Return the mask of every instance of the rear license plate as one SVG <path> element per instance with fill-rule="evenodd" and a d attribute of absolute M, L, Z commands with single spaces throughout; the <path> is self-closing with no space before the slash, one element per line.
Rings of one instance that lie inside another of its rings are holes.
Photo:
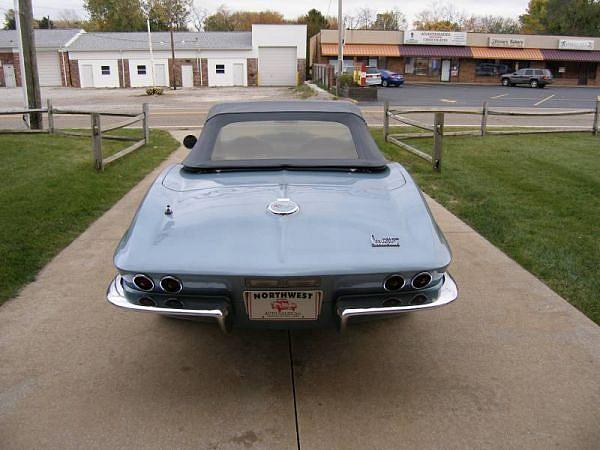
<path fill-rule="evenodd" d="M 278 291 L 273 290 L 269 291 L 244 291 L 244 298 L 247 312 L 250 320 L 317 320 L 320 309 L 322 297 L 322 291 L 312 290 L 286 290 Z"/>

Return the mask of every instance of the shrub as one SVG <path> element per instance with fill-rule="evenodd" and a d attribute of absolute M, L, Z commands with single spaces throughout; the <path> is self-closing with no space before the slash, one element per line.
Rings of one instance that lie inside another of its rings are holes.
<path fill-rule="evenodd" d="M 146 89 L 146 94 L 149 95 L 162 95 L 163 93 L 163 88 L 159 87 L 151 87 Z"/>
<path fill-rule="evenodd" d="M 340 83 L 340 87 L 342 88 L 355 85 L 354 79 L 352 74 L 343 74 L 339 76 Z"/>

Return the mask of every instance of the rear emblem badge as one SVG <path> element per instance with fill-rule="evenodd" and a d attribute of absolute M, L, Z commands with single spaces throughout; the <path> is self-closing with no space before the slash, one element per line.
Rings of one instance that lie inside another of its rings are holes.
<path fill-rule="evenodd" d="M 299 206 L 293 201 L 288 198 L 280 198 L 268 204 L 268 210 L 272 213 L 278 215 L 289 215 L 295 213 L 299 210 Z"/>
<path fill-rule="evenodd" d="M 374 234 L 371 234 L 371 247 L 400 247 L 399 238 L 397 237 L 385 236 L 380 238 L 376 238 Z"/>

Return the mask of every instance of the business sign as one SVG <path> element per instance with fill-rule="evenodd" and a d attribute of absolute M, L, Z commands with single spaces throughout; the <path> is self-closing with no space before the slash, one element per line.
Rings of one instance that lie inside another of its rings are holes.
<path fill-rule="evenodd" d="M 580 40 L 564 39 L 560 39 L 558 43 L 558 48 L 565 50 L 594 50 L 594 40 Z"/>
<path fill-rule="evenodd" d="M 504 37 L 500 38 L 496 37 L 490 37 L 489 40 L 488 46 L 491 47 L 514 48 L 525 48 L 525 39 L 521 38 L 516 38 Z"/>
<path fill-rule="evenodd" d="M 435 31 L 412 31 L 405 31 L 404 36 L 404 44 L 421 45 L 432 45 L 455 46 L 467 46 L 467 32 Z"/>

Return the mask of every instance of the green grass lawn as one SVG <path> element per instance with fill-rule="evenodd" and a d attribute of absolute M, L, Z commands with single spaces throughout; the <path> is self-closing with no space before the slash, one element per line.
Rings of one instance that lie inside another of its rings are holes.
<path fill-rule="evenodd" d="M 441 203 L 578 308 L 600 325 L 600 138 L 586 133 L 569 133 L 544 135 L 466 137 L 444 137 L 442 174 L 434 173 L 428 163 L 398 147 L 384 142 L 381 129 L 373 129 L 372 133 L 387 157 L 403 164 L 425 192 Z M 411 139 L 408 143 L 431 154 L 432 139 Z"/>
<path fill-rule="evenodd" d="M 172 152 L 179 144 L 166 132 L 153 130 L 149 144 L 111 164 L 102 172 L 96 172 L 93 168 L 90 138 L 37 135 L 0 135 L 0 206 L 0 299 L 0 303 L 15 295 L 23 285 L 33 280 L 38 271 L 56 254 L 84 230 Z M 103 140 L 103 152 L 107 156 L 125 147 L 131 143 Z M 140 130 L 124 130 L 120 133 L 140 135 Z"/>

